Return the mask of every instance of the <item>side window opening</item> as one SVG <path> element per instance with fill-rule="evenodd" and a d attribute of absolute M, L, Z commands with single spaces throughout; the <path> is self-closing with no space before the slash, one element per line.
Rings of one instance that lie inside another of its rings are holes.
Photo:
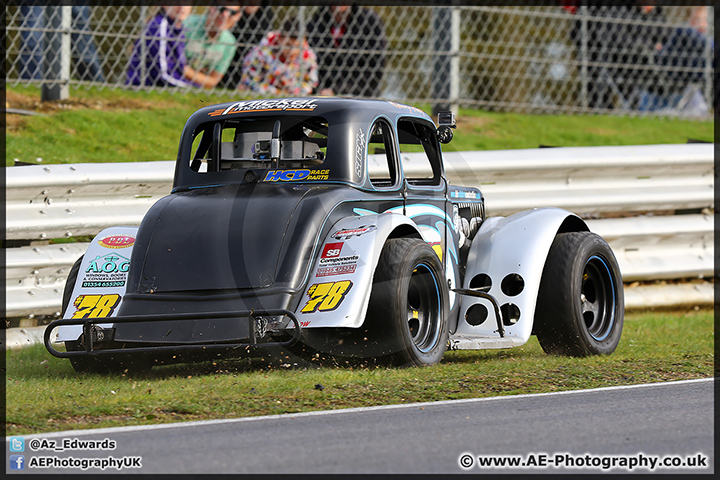
<path fill-rule="evenodd" d="M 398 142 L 405 175 L 409 184 L 423 186 L 435 186 L 441 184 L 440 155 L 435 136 L 435 130 L 427 125 L 422 123 L 406 119 L 402 119 L 397 122 L 399 138 Z M 410 152 L 413 156 L 407 156 Z"/>
<path fill-rule="evenodd" d="M 194 137 L 191 152 L 191 169 L 200 173 L 206 173 L 210 158 L 210 146 L 212 142 L 212 132 L 207 128 L 197 131 Z"/>
<path fill-rule="evenodd" d="M 369 137 L 367 148 L 367 160 L 369 178 L 372 185 L 378 188 L 389 188 L 396 185 L 397 175 L 395 164 L 393 160 L 394 156 L 392 133 L 391 127 L 387 122 L 380 120 L 372 127 Z"/>

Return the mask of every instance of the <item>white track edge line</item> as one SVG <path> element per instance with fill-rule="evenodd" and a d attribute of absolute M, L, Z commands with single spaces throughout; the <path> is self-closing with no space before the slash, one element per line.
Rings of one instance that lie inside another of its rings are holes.
<path fill-rule="evenodd" d="M 225 419 L 218 419 L 160 424 L 102 428 L 98 429 L 72 430 L 34 434 L 6 436 L 6 443 L 11 437 L 40 438 L 73 437 L 83 435 L 98 435 L 139 431 L 201 426 L 230 423 L 235 423 L 275 419 L 283 419 L 300 417 L 319 416 L 397 409 L 449 405 L 454 405 L 477 402 L 481 403 L 491 401 L 506 400 L 563 395 L 591 393 L 644 388 L 651 387 L 660 387 L 696 383 L 713 382 L 715 377 L 708 378 L 618 386 L 553 392 L 461 399 L 430 402 L 417 402 L 406 404 L 384 405 L 365 407 L 357 407 L 341 409 L 304 412 Z"/>

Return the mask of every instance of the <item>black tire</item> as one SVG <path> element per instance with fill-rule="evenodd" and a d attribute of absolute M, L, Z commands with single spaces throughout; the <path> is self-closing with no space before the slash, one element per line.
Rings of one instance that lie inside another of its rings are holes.
<path fill-rule="evenodd" d="M 81 255 L 78 259 L 74 264 L 70 270 L 66 281 L 63 293 L 62 302 L 62 308 L 61 315 L 64 315 L 69 304 L 71 300 L 72 294 L 74 287 L 84 255 Z"/>
<path fill-rule="evenodd" d="M 382 349 L 379 355 L 392 364 L 400 366 L 425 366 L 439 363 L 447 347 L 448 337 L 448 294 L 442 265 L 433 249 L 420 239 L 410 238 L 389 239 L 382 250 L 373 282 L 366 320 L 369 334 Z"/>
<path fill-rule="evenodd" d="M 140 371 L 148 369 L 148 365 L 140 359 L 130 362 L 122 362 L 114 358 L 83 356 L 69 358 L 71 364 L 76 373 L 94 373 L 99 374 L 120 373 L 130 369 L 134 371 Z M 64 315 L 71 300 L 74 288 L 79 272 L 82 261 L 84 256 L 81 256 L 74 264 L 69 272 L 63 292 L 62 307 L 62 314 Z M 64 341 L 66 351 L 80 351 L 85 350 L 82 335 L 77 341 Z"/>
<path fill-rule="evenodd" d="M 610 247 L 602 237 L 590 232 L 571 232 L 557 235 L 550 249 L 541 280 L 535 317 L 535 329 L 540 345 L 546 353 L 579 356 L 610 354 L 615 350 L 621 338 L 624 316 L 624 301 L 622 277 L 615 257 Z"/>
<path fill-rule="evenodd" d="M 80 357 L 73 357 L 69 358 L 72 366 L 76 373 L 111 374 L 120 373 L 130 368 L 126 366 L 121 362 L 113 358 L 90 356 L 82 356 Z M 65 341 L 66 351 L 84 351 L 85 348 L 82 342 L 82 335 L 81 340 L 75 341 Z"/>

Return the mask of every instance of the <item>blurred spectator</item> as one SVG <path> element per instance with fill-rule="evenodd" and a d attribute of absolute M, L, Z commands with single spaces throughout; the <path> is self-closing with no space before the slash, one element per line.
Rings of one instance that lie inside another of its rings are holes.
<path fill-rule="evenodd" d="M 708 6 L 698 6 L 693 8 L 688 26 L 675 29 L 671 35 L 656 55 L 656 64 L 661 67 L 664 75 L 663 81 L 669 86 L 663 97 L 653 97 L 646 99 L 645 109 L 652 110 L 666 107 L 679 108 L 691 111 L 695 114 L 702 115 L 709 113 L 709 107 L 700 90 L 698 84 L 704 80 L 708 47 L 713 69 L 714 67 L 714 39 L 708 36 Z"/>
<path fill-rule="evenodd" d="M 709 7 L 705 6 L 695 6 L 692 10 L 689 22 L 691 28 L 693 28 L 702 34 L 707 36 L 709 11 Z"/>
<path fill-rule="evenodd" d="M 332 4 L 321 8 L 308 24 L 307 33 L 310 45 L 318 53 L 319 73 L 319 90 L 321 95 L 330 95 L 379 96 L 385 62 L 386 39 L 384 26 L 379 16 L 372 10 L 357 5 L 347 6 Z"/>
<path fill-rule="evenodd" d="M 236 51 L 236 39 L 229 31 L 236 23 L 242 14 L 239 5 L 225 4 L 218 6 L 209 6 L 206 14 L 200 15 L 190 15 L 185 22 L 187 40 L 186 53 L 188 63 L 185 67 L 184 72 L 185 79 L 196 83 L 208 89 L 216 87 L 227 71 Z"/>
<path fill-rule="evenodd" d="M 241 18 L 230 31 L 236 39 L 237 45 L 237 49 L 229 70 L 223 78 L 221 82 L 221 86 L 233 89 L 239 84 L 242 76 L 242 62 L 245 57 L 253 47 L 259 45 L 267 33 L 271 30 L 274 23 L 275 15 L 273 10 L 266 1 L 261 2 L 256 0 L 255 1 L 245 2 L 241 10 L 242 14 Z"/>
<path fill-rule="evenodd" d="M 43 32 L 37 29 L 43 29 L 45 20 L 44 15 L 44 7 L 35 5 L 26 5 L 23 1 L 20 5 L 20 11 L 22 19 L 20 26 L 20 34 L 21 42 L 18 58 L 20 62 L 20 78 L 37 80 L 42 79 L 43 60 L 44 52 Z"/>
<path fill-rule="evenodd" d="M 626 26 L 626 33 L 621 37 L 617 39 L 618 48 L 624 48 L 626 53 L 610 58 L 619 64 L 611 70 L 611 74 L 620 89 L 622 95 L 628 102 L 627 108 L 644 109 L 647 98 L 665 95 L 665 88 L 663 84 L 658 82 L 657 74 L 652 69 L 646 68 L 654 66 L 656 53 L 660 50 L 671 32 L 662 8 L 654 5 L 640 2 L 636 7 L 628 7 L 628 13 L 620 18 L 626 18 L 637 23 Z"/>
<path fill-rule="evenodd" d="M 20 78 L 39 80 L 43 78 L 45 49 L 44 41 L 45 31 L 45 6 L 40 5 L 36 2 L 24 1 L 19 4 L 22 18 L 20 29 L 21 46 L 19 51 L 20 69 Z M 90 31 L 90 24 L 91 8 L 86 1 L 75 1 L 71 10 L 71 63 L 75 68 L 78 80 L 105 82 L 97 49 Z M 53 57 L 58 57 L 58 52 L 47 52 Z"/>
<path fill-rule="evenodd" d="M 714 39 L 708 36 L 707 32 L 708 26 L 708 6 L 693 7 L 688 26 L 675 29 L 657 54 L 657 63 L 664 67 L 670 67 L 671 74 L 688 82 L 696 82 L 702 80 L 703 72 L 697 70 L 705 68 L 705 51 L 709 41 L 711 55 L 714 50 Z"/>
<path fill-rule="evenodd" d="M 619 99 L 624 108 L 634 108 L 634 100 L 643 91 L 653 91 L 656 87 L 648 66 L 652 65 L 655 52 L 661 47 L 670 31 L 663 25 L 665 18 L 661 7 L 640 4 L 621 6 L 600 6 L 596 5 L 585 7 L 584 12 L 587 16 L 587 37 L 582 39 L 581 18 L 576 21 L 571 33 L 577 49 L 577 57 L 581 59 L 583 42 L 586 46 L 588 67 L 588 106 L 592 108 L 611 109 L 615 107 L 615 98 Z M 579 13 L 584 10 L 575 10 Z"/>
<path fill-rule="evenodd" d="M 259 45 L 251 49 L 243 61 L 243 71 L 241 80 L 238 88 L 251 90 L 258 93 L 278 95 L 294 96 L 309 95 L 318 85 L 317 57 L 300 31 L 300 22 L 296 19 L 287 19 L 279 31 L 270 31 Z"/>
<path fill-rule="evenodd" d="M 182 23 L 191 13 L 192 6 L 162 6 L 157 13 L 146 25 L 139 39 L 134 46 L 127 72 L 126 84 L 134 85 L 175 86 L 198 86 L 184 79 L 184 69 L 186 65 L 185 48 L 186 39 Z"/>

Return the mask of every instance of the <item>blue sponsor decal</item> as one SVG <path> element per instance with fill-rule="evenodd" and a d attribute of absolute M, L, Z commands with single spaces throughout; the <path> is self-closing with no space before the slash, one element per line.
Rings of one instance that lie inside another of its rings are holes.
<path fill-rule="evenodd" d="M 263 181 L 270 181 L 274 182 L 281 181 L 285 182 L 290 181 L 297 181 L 302 180 L 306 178 L 310 175 L 310 170 L 274 170 L 268 171 Z"/>
<path fill-rule="evenodd" d="M 268 171 L 263 181 L 276 182 L 280 181 L 283 182 L 289 182 L 307 180 L 307 181 L 328 180 L 329 178 L 330 170 L 316 170 L 299 169 L 295 170 L 274 170 Z"/>

